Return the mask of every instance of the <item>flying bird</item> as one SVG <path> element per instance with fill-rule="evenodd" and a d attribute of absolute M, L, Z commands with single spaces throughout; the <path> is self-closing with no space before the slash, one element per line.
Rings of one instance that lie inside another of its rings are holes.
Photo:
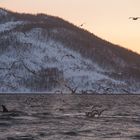
<path fill-rule="evenodd" d="M 70 54 L 67 54 L 65 55 L 61 58 L 61 60 L 65 57 L 70 57 L 74 59 L 76 58 L 74 56 Z"/>
<path fill-rule="evenodd" d="M 136 20 L 138 20 L 140 17 L 129 17 L 129 19 Z"/>
<path fill-rule="evenodd" d="M 83 24 L 80 24 L 80 27 L 83 27 L 85 23 L 81 23 Z"/>

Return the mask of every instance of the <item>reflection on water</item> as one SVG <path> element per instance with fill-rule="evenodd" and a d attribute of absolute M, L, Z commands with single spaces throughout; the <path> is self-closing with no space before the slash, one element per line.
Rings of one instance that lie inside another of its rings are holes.
<path fill-rule="evenodd" d="M 66 140 L 103 140 L 125 140 L 140 139 L 140 101 L 140 96 L 132 95 L 129 96 L 125 95 L 78 95 L 46 95 L 42 94 L 38 95 L 20 94 L 22 95 L 0 95 L 0 104 L 4 104 L 8 108 L 9 112 L 3 113 L 1 107 L 0 116 L 0 140 L 59 140 L 57 139 Z M 94 118 L 85 116 L 85 112 L 89 111 L 93 105 L 100 105 L 106 109 L 100 117 Z"/>

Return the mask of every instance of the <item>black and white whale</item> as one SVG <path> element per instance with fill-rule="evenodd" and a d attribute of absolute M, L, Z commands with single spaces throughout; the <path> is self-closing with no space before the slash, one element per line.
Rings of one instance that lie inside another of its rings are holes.
<path fill-rule="evenodd" d="M 17 116 L 28 115 L 28 113 L 20 111 L 14 110 L 8 110 L 6 106 L 5 105 L 1 105 L 2 108 L 2 112 L 4 116 L 6 115 L 7 116 L 16 117 Z"/>
<path fill-rule="evenodd" d="M 1 105 L 3 110 L 1 111 L 4 112 L 9 112 L 5 105 Z"/>

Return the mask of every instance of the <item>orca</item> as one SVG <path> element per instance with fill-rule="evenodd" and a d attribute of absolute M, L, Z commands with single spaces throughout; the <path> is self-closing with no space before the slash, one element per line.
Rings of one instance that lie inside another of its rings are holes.
<path fill-rule="evenodd" d="M 5 107 L 7 106 L 1 105 L 3 110 L 3 112 L 9 112 L 7 108 Z"/>

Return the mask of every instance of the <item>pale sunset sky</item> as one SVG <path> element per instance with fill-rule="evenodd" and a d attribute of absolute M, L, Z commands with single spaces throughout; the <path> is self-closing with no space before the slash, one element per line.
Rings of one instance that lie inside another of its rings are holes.
<path fill-rule="evenodd" d="M 51 15 L 58 16 L 73 23 L 78 26 L 83 23 L 85 23 L 83 27 L 98 36 L 113 43 L 117 44 L 130 49 L 140 54 L 140 19 L 135 21 L 128 19 L 129 17 L 133 16 L 140 17 L 140 0 L 0 0 L 0 7 L 19 12 L 32 13 L 45 13 Z"/>

